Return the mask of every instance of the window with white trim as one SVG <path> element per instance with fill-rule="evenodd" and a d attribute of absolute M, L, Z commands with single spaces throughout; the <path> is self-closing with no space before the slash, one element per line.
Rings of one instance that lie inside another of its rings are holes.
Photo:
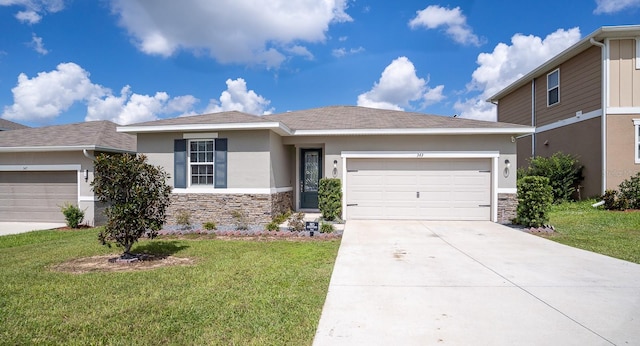
<path fill-rule="evenodd" d="M 559 79 L 560 79 L 559 74 L 559 68 L 547 74 L 547 106 L 551 106 L 556 104 L 560 102 Z"/>
<path fill-rule="evenodd" d="M 634 148 L 635 156 L 634 154 L 635 162 L 636 164 L 640 164 L 640 119 L 633 119 L 634 127 L 635 131 L 634 132 Z"/>
<path fill-rule="evenodd" d="M 189 143 L 189 177 L 190 185 L 207 185 L 214 186 L 214 158 L 215 149 L 214 140 L 190 140 Z"/>

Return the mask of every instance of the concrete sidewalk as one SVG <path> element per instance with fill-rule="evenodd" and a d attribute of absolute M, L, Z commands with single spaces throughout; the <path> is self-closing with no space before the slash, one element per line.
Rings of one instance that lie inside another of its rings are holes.
<path fill-rule="evenodd" d="M 66 226 L 66 223 L 59 223 L 27 222 L 0 222 L 0 236 L 5 235 L 23 233 L 38 230 L 44 230 L 58 228 Z"/>
<path fill-rule="evenodd" d="M 460 345 L 621 345 L 640 344 L 640 265 L 569 247 L 490 222 L 348 221 L 345 229 L 316 336 L 313 345 L 426 345 L 437 344 Z"/>

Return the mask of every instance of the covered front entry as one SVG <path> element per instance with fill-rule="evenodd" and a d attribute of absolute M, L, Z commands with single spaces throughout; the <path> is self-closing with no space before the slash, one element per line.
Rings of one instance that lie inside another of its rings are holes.
<path fill-rule="evenodd" d="M 322 149 L 301 149 L 300 154 L 300 209 L 318 209 L 318 195 L 319 181 L 322 176 Z"/>
<path fill-rule="evenodd" d="M 77 171 L 27 171 L 23 172 L 7 171 L 0 171 L 0 220 L 5 222 L 14 221 L 23 222 L 27 221 L 50 222 L 64 222 L 64 217 L 61 211 L 60 207 L 67 203 L 77 204 L 78 198 Z"/>
<path fill-rule="evenodd" d="M 347 166 L 346 181 L 346 206 L 348 219 L 409 219 L 432 220 L 491 220 L 492 210 L 492 160 L 488 158 L 349 158 L 345 161 Z"/>

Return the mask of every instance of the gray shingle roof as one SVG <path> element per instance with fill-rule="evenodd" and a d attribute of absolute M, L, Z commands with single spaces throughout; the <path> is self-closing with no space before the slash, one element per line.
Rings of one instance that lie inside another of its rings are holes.
<path fill-rule="evenodd" d="M 452 129 L 473 128 L 516 128 L 525 126 L 511 124 L 450 117 L 409 112 L 368 108 L 355 106 L 332 106 L 265 116 L 261 118 L 271 121 L 280 121 L 293 130 L 330 130 L 353 129 L 407 129 L 430 128 Z"/>
<path fill-rule="evenodd" d="M 116 132 L 117 124 L 109 121 L 92 121 L 80 123 L 20 129 L 0 132 L 0 150 L 6 151 L 19 150 L 35 150 L 48 147 L 63 148 L 67 147 L 72 148 L 111 151 L 125 151 L 136 152 L 136 137 L 128 134 Z"/>
<path fill-rule="evenodd" d="M 133 126 L 156 126 L 175 125 L 198 124 L 225 124 L 248 123 L 264 122 L 265 121 L 262 117 L 237 111 L 228 111 L 226 112 L 214 113 L 165 119 L 133 124 Z"/>
<path fill-rule="evenodd" d="M 360 130 L 364 131 L 387 130 L 391 131 L 401 129 L 407 130 L 442 129 L 450 130 L 454 132 L 459 129 L 476 129 L 480 130 L 509 129 L 528 131 L 529 127 L 514 124 L 449 117 L 410 112 L 378 109 L 355 106 L 330 106 L 326 107 L 277 114 L 265 116 L 257 116 L 235 111 L 159 120 L 120 127 L 124 132 L 136 132 L 142 129 L 154 131 L 162 129 L 190 125 L 210 125 L 219 129 L 220 125 L 281 123 L 292 131 L 323 131 Z"/>
<path fill-rule="evenodd" d="M 0 118 L 0 131 L 12 130 L 28 128 L 29 127 L 18 123 L 17 123 L 4 119 Z"/>

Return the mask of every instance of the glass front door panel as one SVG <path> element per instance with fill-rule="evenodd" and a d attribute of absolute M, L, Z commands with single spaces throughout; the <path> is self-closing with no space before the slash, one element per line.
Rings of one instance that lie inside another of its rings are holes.
<path fill-rule="evenodd" d="M 317 192 L 318 188 L 319 178 L 318 179 L 319 171 L 319 152 L 305 152 L 304 157 L 304 177 L 303 192 Z"/>

